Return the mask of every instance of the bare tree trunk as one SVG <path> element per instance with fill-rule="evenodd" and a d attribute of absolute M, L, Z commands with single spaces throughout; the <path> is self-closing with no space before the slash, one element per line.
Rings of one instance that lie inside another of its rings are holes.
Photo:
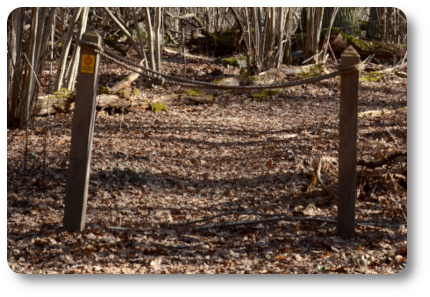
<path fill-rule="evenodd" d="M 70 64 L 68 72 L 68 78 L 67 89 L 70 90 L 74 90 L 75 88 L 75 84 L 77 73 L 79 63 L 80 51 L 79 41 L 86 30 L 89 10 L 89 8 L 84 8 L 81 15 L 80 25 L 76 42 L 76 44 L 73 56 L 71 61 Z"/>
<path fill-rule="evenodd" d="M 83 9 L 82 7 L 80 8 L 76 8 L 73 14 L 71 21 L 68 25 L 67 31 L 64 37 L 63 36 L 64 42 L 61 51 L 59 62 L 59 66 L 57 72 L 55 84 L 55 90 L 60 90 L 64 83 L 64 77 L 67 63 L 67 59 L 70 49 L 72 43 L 73 33 L 76 24 L 79 19 L 81 13 Z"/>
<path fill-rule="evenodd" d="M 31 18 L 24 13 L 30 9 L 22 8 L 12 12 L 8 21 L 8 60 L 7 64 L 8 68 L 8 97 L 7 101 L 8 117 L 8 127 L 14 127 L 18 126 L 21 129 L 26 129 L 31 119 L 31 111 L 35 101 L 35 96 L 40 86 L 38 78 L 46 57 L 45 52 L 49 39 L 49 35 L 55 14 L 55 8 L 31 8 Z M 31 20 L 29 35 L 24 40 L 23 33 L 27 25 L 23 26 L 27 18 Z"/>
<path fill-rule="evenodd" d="M 299 22 L 300 22 L 299 18 L 296 13 L 301 8 L 289 8 L 288 11 L 286 18 L 287 18 L 286 23 L 285 32 L 286 32 L 284 49 L 283 62 L 287 64 L 291 64 L 292 60 L 292 56 L 291 47 L 292 43 L 291 41 L 291 37 Z"/>
<path fill-rule="evenodd" d="M 133 17 L 136 31 L 139 39 L 141 51 L 142 56 L 144 60 L 145 66 L 147 68 L 149 68 L 148 61 L 148 59 L 147 59 L 144 47 L 144 43 L 140 28 L 139 27 L 137 15 L 136 8 L 132 8 Z"/>
<path fill-rule="evenodd" d="M 288 12 L 295 10 L 291 8 L 254 8 L 233 9 L 233 14 L 241 29 L 245 34 L 244 40 L 247 50 L 247 58 L 248 74 L 251 75 L 255 72 L 260 72 L 268 69 L 272 67 L 279 67 L 283 60 L 285 46 L 290 47 L 290 42 L 292 31 L 292 22 L 293 14 Z M 240 23 L 242 19 L 245 24 Z"/>
<path fill-rule="evenodd" d="M 156 70 L 159 71 L 161 70 L 161 57 L 162 45 L 163 39 L 161 30 L 162 28 L 162 8 L 157 6 L 156 10 L 154 26 L 155 36 L 155 46 L 154 48 L 155 52 L 155 56 Z"/>
<path fill-rule="evenodd" d="M 277 27 L 276 31 L 278 35 L 276 49 L 277 47 L 275 58 L 276 58 L 276 62 L 275 67 L 278 68 L 281 66 L 283 60 L 284 50 L 284 45 L 286 41 L 286 40 L 283 39 L 287 32 L 285 24 L 286 24 L 286 17 L 288 14 L 289 8 L 277 8 L 278 16 L 277 23 Z"/>
<path fill-rule="evenodd" d="M 147 29 L 149 46 L 149 53 L 151 64 L 150 62 L 152 70 L 156 70 L 155 58 L 154 47 L 154 37 L 150 14 L 149 9 L 148 7 L 145 7 L 145 16 Z"/>
<path fill-rule="evenodd" d="M 21 61 L 20 56 L 22 47 L 21 43 L 24 17 L 24 8 L 19 8 L 12 11 L 8 19 L 8 38 L 7 42 L 8 50 L 7 77 L 7 126 L 10 127 L 15 125 L 15 121 L 19 118 L 19 108 L 18 110 L 19 101 L 23 98 L 21 82 L 22 84 L 22 71 L 18 71 L 17 69 L 21 68 Z"/>
<path fill-rule="evenodd" d="M 108 15 L 115 23 L 126 36 L 132 46 L 134 47 L 136 51 L 142 59 L 144 58 L 143 49 L 142 47 L 142 49 L 138 46 L 134 40 L 132 35 L 130 32 L 121 22 L 111 11 L 109 8 L 105 7 L 104 8 L 105 11 Z"/>
<path fill-rule="evenodd" d="M 328 26 L 326 32 L 323 43 L 324 49 L 324 51 L 321 56 L 320 54 L 319 60 L 323 60 L 324 63 L 325 61 L 327 52 L 329 44 L 329 42 L 332 26 L 336 16 L 339 9 L 339 7 L 335 7 L 332 12 Z"/>
<path fill-rule="evenodd" d="M 306 32 L 305 53 L 305 57 L 308 59 L 313 57 L 315 63 L 319 63 L 319 56 L 318 54 L 319 48 L 318 48 L 323 16 L 324 8 L 320 7 L 308 7 L 306 10 L 306 25 L 307 29 Z"/>
<path fill-rule="evenodd" d="M 32 17 L 30 39 L 29 48 L 27 56 L 27 64 L 25 72 L 25 81 L 23 90 L 24 92 L 24 101 L 22 106 L 21 104 L 20 119 L 20 128 L 22 129 L 26 128 L 28 123 L 30 119 L 30 106 L 33 96 L 33 92 L 36 78 L 33 73 L 32 68 L 35 63 L 35 54 L 37 43 L 37 35 L 39 19 L 39 9 L 39 7 L 32 8 Z"/>

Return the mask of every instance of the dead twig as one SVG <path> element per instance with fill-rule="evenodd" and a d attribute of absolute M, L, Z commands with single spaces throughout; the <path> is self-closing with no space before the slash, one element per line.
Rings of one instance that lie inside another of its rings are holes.
<path fill-rule="evenodd" d="M 213 228 L 225 228 L 244 225 L 247 225 L 263 223 L 280 221 L 301 222 L 310 222 L 329 223 L 336 224 L 336 220 L 324 218 L 316 217 L 297 217 L 289 216 L 281 215 L 283 216 L 257 220 L 253 220 L 234 222 L 226 222 L 203 226 L 196 229 L 197 230 L 203 230 Z"/>
<path fill-rule="evenodd" d="M 380 167 L 388 163 L 393 161 L 398 158 L 401 157 L 407 156 L 407 151 L 405 150 L 397 150 L 390 153 L 385 157 L 375 161 L 376 160 L 365 161 L 367 160 L 358 160 L 357 165 L 363 166 L 368 168 L 372 168 Z"/>
<path fill-rule="evenodd" d="M 287 215 L 285 214 L 270 214 L 258 212 L 243 212 L 233 211 L 229 211 L 227 212 L 211 216 L 197 220 L 187 222 L 170 224 L 172 227 L 189 225 L 207 221 L 223 216 L 232 215 L 248 215 L 267 216 L 272 216 L 277 217 L 281 215 Z"/>

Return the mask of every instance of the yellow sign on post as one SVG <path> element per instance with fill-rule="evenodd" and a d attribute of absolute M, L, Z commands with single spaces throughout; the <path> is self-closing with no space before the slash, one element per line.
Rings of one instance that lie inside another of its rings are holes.
<path fill-rule="evenodd" d="M 82 73 L 87 73 L 92 74 L 94 73 L 95 59 L 95 55 L 82 54 L 81 68 L 80 71 Z"/>

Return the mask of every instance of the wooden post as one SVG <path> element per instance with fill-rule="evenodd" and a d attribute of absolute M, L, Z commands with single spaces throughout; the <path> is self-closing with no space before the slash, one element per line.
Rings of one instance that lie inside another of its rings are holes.
<path fill-rule="evenodd" d="M 90 168 L 91 153 L 94 127 L 97 89 L 99 57 L 90 47 L 81 47 L 80 61 L 77 78 L 75 107 L 72 130 L 70 157 L 66 188 L 65 209 L 63 225 L 65 230 L 76 231 L 82 231 L 85 226 L 85 219 L 88 191 Z M 95 31 L 88 31 L 82 36 L 82 40 L 100 44 L 101 42 L 101 36 Z"/>
<path fill-rule="evenodd" d="M 337 234 L 344 239 L 354 237 L 355 231 L 355 213 L 356 191 L 356 186 L 357 132 L 357 117 L 359 70 L 340 75 L 341 77 L 340 112 L 340 125 L 339 162 L 338 185 L 338 199 Z M 341 66 L 344 67 L 354 65 L 360 63 L 360 57 L 353 47 L 349 46 L 341 55 Z"/>

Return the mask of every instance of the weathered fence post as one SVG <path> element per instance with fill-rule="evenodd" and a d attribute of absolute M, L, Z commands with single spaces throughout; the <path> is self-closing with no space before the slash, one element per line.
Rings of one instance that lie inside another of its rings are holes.
<path fill-rule="evenodd" d="M 357 117 L 359 70 L 340 75 L 341 77 L 340 112 L 340 126 L 339 161 L 338 184 L 338 197 L 337 234 L 344 239 L 354 237 L 355 231 L 355 213 L 356 191 L 356 173 L 357 143 Z M 341 55 L 341 66 L 345 67 L 358 64 L 360 61 L 360 57 L 353 47 L 349 46 Z"/>
<path fill-rule="evenodd" d="M 77 78 L 75 107 L 72 130 L 70 157 L 66 188 L 65 206 L 64 219 L 63 223 L 64 229 L 72 231 L 82 231 L 85 226 L 85 219 L 88 191 L 90 168 L 91 153 L 94 127 L 97 89 L 99 57 L 90 47 L 81 47 L 80 61 Z M 88 31 L 82 36 L 82 40 L 100 44 L 101 38 L 99 34 L 95 31 Z"/>

